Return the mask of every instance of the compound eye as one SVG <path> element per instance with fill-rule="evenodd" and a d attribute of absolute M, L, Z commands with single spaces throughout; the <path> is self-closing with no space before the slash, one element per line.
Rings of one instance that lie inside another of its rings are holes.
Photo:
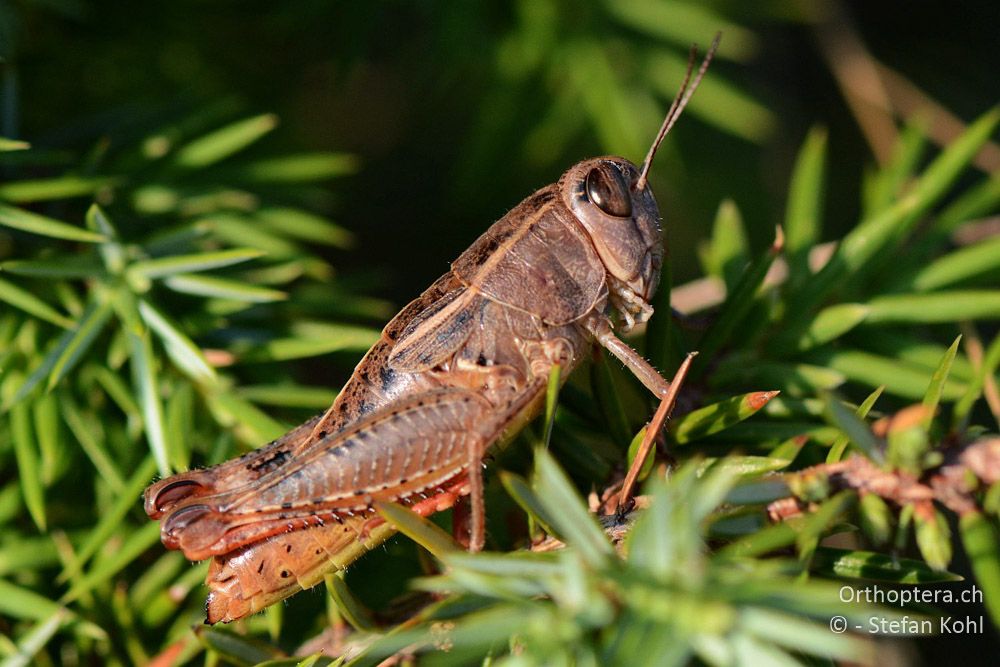
<path fill-rule="evenodd" d="M 605 213 L 615 217 L 629 217 L 632 213 L 632 204 L 628 185 L 624 177 L 617 167 L 611 164 L 602 164 L 590 170 L 586 178 L 586 189 L 589 199 Z"/>

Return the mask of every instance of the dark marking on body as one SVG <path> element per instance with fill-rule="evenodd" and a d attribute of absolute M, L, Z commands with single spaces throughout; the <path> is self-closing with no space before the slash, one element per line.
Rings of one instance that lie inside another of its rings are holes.
<path fill-rule="evenodd" d="M 437 332 L 435 338 L 440 343 L 446 343 L 453 339 L 469 321 L 473 316 L 472 312 L 468 310 L 462 310 L 453 318 L 448 321 L 448 325 Z"/>
<path fill-rule="evenodd" d="M 278 450 L 270 455 L 265 457 L 259 461 L 254 462 L 247 464 L 246 469 L 253 472 L 267 472 L 283 465 L 290 457 L 290 452 L 287 450 Z"/>
<path fill-rule="evenodd" d="M 503 228 L 495 232 L 490 233 L 482 240 L 481 245 L 473 246 L 474 250 L 474 254 L 472 261 L 475 266 L 480 266 L 488 260 L 497 250 L 506 241 L 515 233 L 516 228 L 512 226 L 511 227 Z M 538 203 L 543 203 L 543 199 Z"/>
<path fill-rule="evenodd" d="M 477 266 L 481 265 L 497 250 L 503 239 L 496 236 L 490 235 L 485 240 L 483 244 L 478 250 L 475 261 Z"/>
<path fill-rule="evenodd" d="M 395 379 L 396 373 L 393 369 L 387 366 L 383 366 L 380 370 L 380 375 L 381 387 L 383 391 L 387 391 Z"/>

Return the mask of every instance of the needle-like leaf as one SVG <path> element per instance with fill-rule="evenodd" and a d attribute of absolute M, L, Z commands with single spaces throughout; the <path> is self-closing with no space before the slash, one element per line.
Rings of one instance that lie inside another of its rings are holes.
<path fill-rule="evenodd" d="M 95 233 L 31 212 L 13 207 L 0 203 L 0 225 L 30 233 L 53 238 L 74 241 L 98 243 L 107 240 L 105 236 Z"/>

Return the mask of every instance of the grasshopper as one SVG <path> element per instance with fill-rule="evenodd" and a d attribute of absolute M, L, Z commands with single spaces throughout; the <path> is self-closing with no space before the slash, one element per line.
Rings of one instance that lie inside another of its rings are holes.
<path fill-rule="evenodd" d="M 423 516 L 452 506 L 461 496 L 471 496 L 470 550 L 481 550 L 485 536 L 481 459 L 490 446 L 509 437 L 541 410 L 551 369 L 558 364 L 565 378 L 595 342 L 617 357 L 661 402 L 660 420 L 679 383 L 670 384 L 640 355 L 614 334 L 611 313 L 617 312 L 625 332 L 648 319 L 664 253 L 658 208 L 647 179 L 655 153 L 699 84 L 719 44 L 718 34 L 692 80 L 696 50 L 693 46 L 687 74 L 640 168 L 621 156 L 586 159 L 567 170 L 557 182 L 535 192 L 488 229 L 445 274 L 390 321 L 327 412 L 260 449 L 211 468 L 178 474 L 151 485 L 144 495 L 148 516 L 162 520 L 161 537 L 166 548 L 181 550 L 191 560 L 212 559 L 208 576 L 207 623 L 234 621 L 322 581 L 325 574 L 344 567 L 393 532 L 372 510 L 378 502 L 401 502 Z"/>

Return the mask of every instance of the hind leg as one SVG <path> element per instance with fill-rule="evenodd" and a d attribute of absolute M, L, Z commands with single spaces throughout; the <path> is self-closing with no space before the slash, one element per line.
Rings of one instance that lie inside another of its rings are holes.
<path fill-rule="evenodd" d="M 469 441 L 468 476 L 470 492 L 470 510 L 471 518 L 469 532 L 469 538 L 468 551 L 477 552 L 482 550 L 485 542 L 485 509 L 483 475 L 482 476 L 483 466 L 482 462 L 484 451 L 484 447 L 481 441 L 477 442 Z"/>

